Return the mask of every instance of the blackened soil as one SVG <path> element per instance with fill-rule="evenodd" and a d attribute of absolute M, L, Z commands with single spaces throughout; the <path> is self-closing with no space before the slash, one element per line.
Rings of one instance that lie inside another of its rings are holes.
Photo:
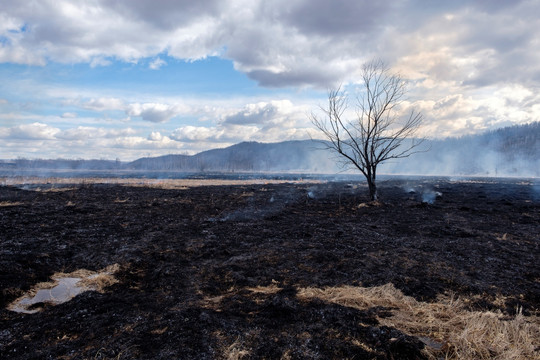
<path fill-rule="evenodd" d="M 389 309 L 375 308 L 362 311 L 325 302 L 300 300 L 296 295 L 298 288 L 348 285 L 371 286 L 391 283 L 408 295 L 424 301 L 434 301 L 438 294 L 454 293 L 469 300 L 471 309 L 499 309 L 512 315 L 521 306 L 525 316 L 540 310 L 540 207 L 538 185 L 516 181 L 453 182 L 446 180 L 418 180 L 405 183 L 397 180 L 380 183 L 383 204 L 367 203 L 365 186 L 352 186 L 346 183 L 215 186 L 174 189 L 112 185 L 79 185 L 59 191 L 27 190 L 8 186 L 0 187 L 0 357 L 7 359 L 107 359 L 209 359 L 218 358 L 365 359 L 421 359 L 422 342 L 397 330 L 379 325 L 376 317 L 387 314 Z M 119 263 L 118 283 L 106 289 L 105 293 L 85 292 L 70 301 L 35 314 L 18 314 L 4 308 L 38 282 L 47 281 L 54 272 L 69 272 L 79 269 L 97 270 Z M 275 292 L 255 292 L 248 289 L 269 284 L 282 290 Z"/>

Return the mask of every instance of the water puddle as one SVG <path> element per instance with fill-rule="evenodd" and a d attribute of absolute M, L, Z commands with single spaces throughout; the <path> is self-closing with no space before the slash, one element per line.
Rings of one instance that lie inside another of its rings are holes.
<path fill-rule="evenodd" d="M 42 310 L 45 304 L 56 305 L 67 302 L 82 292 L 93 290 L 103 292 L 104 288 L 118 282 L 113 275 L 120 267 L 115 264 L 104 269 L 98 272 L 93 272 L 86 270 L 80 270 L 70 273 L 57 273 L 51 276 L 52 282 L 40 283 L 33 287 L 29 292 L 8 305 L 7 309 L 16 312 L 30 314 L 36 313 Z"/>
<path fill-rule="evenodd" d="M 424 337 L 420 336 L 422 337 L 418 337 L 425 345 L 437 351 L 442 349 L 443 345 L 443 344 L 439 342 L 428 337 Z"/>

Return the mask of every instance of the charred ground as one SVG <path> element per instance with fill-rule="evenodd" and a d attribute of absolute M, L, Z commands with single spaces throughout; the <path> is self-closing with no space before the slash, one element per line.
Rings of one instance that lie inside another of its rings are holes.
<path fill-rule="evenodd" d="M 395 180 L 381 183 L 382 204 L 367 203 L 366 188 L 338 182 L 332 183 L 259 184 L 228 186 L 200 186 L 174 189 L 120 185 L 90 184 L 56 187 L 50 184 L 23 189 L 19 186 L 0 186 L 0 352 L 3 358 L 21 359 L 62 358 L 68 359 L 137 358 L 143 359 L 266 358 L 423 358 L 421 340 L 378 322 L 393 310 L 379 306 L 363 310 L 297 296 L 298 289 L 309 287 L 323 288 L 347 285 L 367 287 L 392 283 L 398 290 L 419 300 L 430 302 L 442 295 L 454 294 L 466 300 L 471 310 L 500 310 L 511 316 L 520 308 L 526 316 L 540 311 L 539 225 L 540 209 L 539 186 L 527 181 L 458 181 L 430 179 L 404 182 Z M 38 282 L 48 281 L 51 274 L 86 269 L 95 271 L 119 263 L 118 282 L 102 293 L 86 292 L 59 306 L 45 306 L 44 311 L 31 315 L 11 312 L 4 308 Z"/>

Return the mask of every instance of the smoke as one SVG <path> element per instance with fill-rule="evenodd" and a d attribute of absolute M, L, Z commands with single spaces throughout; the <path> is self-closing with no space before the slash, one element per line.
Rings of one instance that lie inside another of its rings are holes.
<path fill-rule="evenodd" d="M 434 204 L 436 200 L 440 200 L 444 194 L 442 192 L 434 190 L 431 184 L 415 184 L 415 186 L 410 185 L 409 183 L 402 184 L 402 189 L 407 193 L 423 203 Z"/>
<path fill-rule="evenodd" d="M 426 151 L 415 154 L 407 158 L 389 161 L 381 165 L 379 173 L 413 175 L 441 175 L 450 176 L 457 175 L 468 176 L 466 175 L 497 177 L 540 177 L 540 122 L 500 129 L 482 134 L 439 140 L 428 141 L 424 143 Z"/>
<path fill-rule="evenodd" d="M 438 176 L 476 176 L 499 177 L 536 177 L 540 176 L 540 158 L 535 158 L 518 154 L 501 153 L 484 149 L 479 143 L 477 148 L 469 151 L 470 153 L 465 150 L 456 149 L 450 150 L 442 149 L 441 146 L 435 146 L 427 153 L 416 154 L 408 158 L 390 161 L 381 165 L 380 170 L 381 174 L 421 175 Z"/>
<path fill-rule="evenodd" d="M 438 199 L 442 197 L 442 193 L 430 190 L 426 191 L 425 190 L 422 194 L 422 202 L 430 204 L 432 204 L 434 203 L 436 199 Z"/>
<path fill-rule="evenodd" d="M 482 134 L 439 140 L 426 140 L 420 147 L 413 149 L 417 152 L 408 157 L 399 159 L 391 159 L 379 165 L 378 174 L 395 175 L 461 176 L 508 177 L 540 177 L 540 122 L 500 129 Z M 315 173 L 359 173 L 352 164 L 344 162 L 344 157 L 326 148 L 325 144 L 320 142 L 307 141 L 303 142 L 292 142 L 275 144 L 277 148 L 267 147 L 260 161 L 255 161 L 252 167 L 266 171 L 307 171 Z M 268 155 L 278 155 L 278 161 L 268 161 Z M 402 148 L 404 149 L 411 145 L 411 142 L 403 141 Z"/>

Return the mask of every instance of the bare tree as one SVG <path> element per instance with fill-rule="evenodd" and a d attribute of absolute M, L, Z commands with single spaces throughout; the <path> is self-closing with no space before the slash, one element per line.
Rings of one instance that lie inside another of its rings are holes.
<path fill-rule="evenodd" d="M 390 159 L 395 159 L 407 157 L 414 153 L 423 140 L 415 137 L 423 118 L 422 114 L 412 109 L 408 114 L 399 113 L 398 108 L 404 99 L 406 92 L 406 83 L 400 75 L 392 73 L 381 60 L 376 60 L 365 64 L 361 70 L 362 90 L 357 97 L 356 115 L 351 119 L 344 119 L 348 103 L 348 96 L 339 88 L 329 91 L 327 108 L 321 107 L 324 118 L 312 113 L 311 117 L 312 123 L 324 134 L 327 139 L 324 143 L 327 147 L 340 155 L 340 161 L 344 166 L 355 167 L 366 177 L 371 200 L 377 200 L 378 196 L 376 182 L 376 175 L 379 164 Z"/>

